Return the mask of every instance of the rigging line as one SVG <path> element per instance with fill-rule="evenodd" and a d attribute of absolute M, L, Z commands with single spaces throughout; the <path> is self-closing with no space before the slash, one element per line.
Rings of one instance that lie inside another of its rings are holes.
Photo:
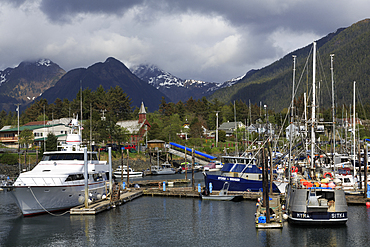
<path fill-rule="evenodd" d="M 308 65 L 309 59 L 312 51 L 312 47 L 310 51 L 310 52 L 307 57 L 306 60 L 306 62 L 304 66 L 301 74 L 299 79 L 294 93 L 294 96 L 295 98 L 300 84 L 303 79 L 304 73 L 304 71 L 308 70 Z"/>
<path fill-rule="evenodd" d="M 244 172 L 244 171 L 251 163 L 255 158 L 260 151 L 261 150 L 263 149 L 265 144 L 266 144 L 269 139 L 267 138 L 264 143 L 260 146 L 250 160 L 248 164 L 246 164 L 246 165 L 240 173 L 240 175 L 238 175 L 241 179 L 241 177 Z"/>
<path fill-rule="evenodd" d="M 356 91 L 357 91 L 356 95 L 358 99 L 360 102 L 360 104 L 362 108 L 365 120 L 366 118 L 367 120 L 366 116 L 366 113 L 362 100 L 360 93 L 358 90 L 359 90 L 357 86 Z"/>
<path fill-rule="evenodd" d="M 307 57 L 305 65 L 302 72 L 299 80 L 298 81 L 296 88 L 295 87 L 294 98 L 295 98 L 300 84 L 302 80 L 303 76 L 303 72 L 307 69 L 308 69 L 308 64 L 310 55 L 311 55 L 312 50 L 311 48 L 309 55 Z M 284 120 L 282 124 L 282 128 L 281 126 L 280 131 L 279 133 L 278 136 L 279 138 L 281 136 L 283 131 L 283 127 L 287 121 L 289 115 L 292 107 L 292 102 L 290 102 L 290 104 Z M 278 139 L 278 137 L 274 143 L 274 145 L 277 145 Z"/>
<path fill-rule="evenodd" d="M 53 216 L 62 216 L 69 212 L 69 210 L 68 210 L 65 212 L 61 214 L 55 214 L 50 212 L 42 206 L 38 199 L 36 197 L 34 193 L 35 192 L 33 192 L 31 187 L 28 187 L 30 190 L 33 196 L 37 203 L 41 206 L 43 210 Z"/>

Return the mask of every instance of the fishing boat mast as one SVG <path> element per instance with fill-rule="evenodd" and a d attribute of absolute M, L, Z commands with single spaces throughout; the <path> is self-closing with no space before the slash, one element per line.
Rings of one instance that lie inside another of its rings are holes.
<path fill-rule="evenodd" d="M 312 115 L 311 138 L 311 177 L 313 177 L 314 164 L 315 150 L 315 132 L 316 114 L 315 110 L 316 106 L 316 99 L 315 101 L 316 93 L 315 95 L 316 87 L 315 81 L 316 79 L 316 42 L 313 42 L 313 80 L 312 107 Z"/>
<path fill-rule="evenodd" d="M 295 73 L 296 67 L 295 69 L 296 61 L 296 55 L 293 55 L 293 68 L 292 93 L 291 112 L 290 122 L 289 131 L 289 160 L 288 164 L 289 172 L 289 179 L 291 176 L 291 171 L 292 163 L 291 165 L 292 155 L 291 153 L 292 149 L 292 136 L 294 117 L 294 112 L 293 114 L 294 104 L 295 86 Z"/>
<path fill-rule="evenodd" d="M 333 150 L 332 159 L 332 163 L 334 167 L 334 171 L 336 170 L 335 167 L 334 156 L 335 158 L 335 147 L 336 141 L 335 137 L 336 133 L 335 122 L 335 112 L 334 95 L 334 87 L 333 70 L 333 60 L 334 54 L 330 54 L 331 62 L 331 71 L 332 89 L 332 113 L 333 129 L 332 133 L 333 137 Z"/>
<path fill-rule="evenodd" d="M 356 83 L 354 80 L 353 87 L 353 124 L 352 128 L 353 140 L 353 163 L 354 171 L 353 176 L 356 176 L 356 167 L 355 163 L 356 155 L 356 148 L 355 141 L 356 135 L 355 116 L 356 116 L 355 111 L 355 87 Z M 360 160 L 359 161 L 360 163 Z"/>

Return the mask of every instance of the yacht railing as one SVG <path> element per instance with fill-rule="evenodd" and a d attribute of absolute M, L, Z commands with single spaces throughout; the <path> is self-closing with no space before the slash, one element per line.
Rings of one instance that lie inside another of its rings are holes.
<path fill-rule="evenodd" d="M 49 177 L 41 177 L 39 178 L 18 178 L 14 184 L 16 186 L 51 186 L 70 185 L 77 185 L 84 184 L 84 180 L 66 181 L 65 182 L 65 178 Z"/>

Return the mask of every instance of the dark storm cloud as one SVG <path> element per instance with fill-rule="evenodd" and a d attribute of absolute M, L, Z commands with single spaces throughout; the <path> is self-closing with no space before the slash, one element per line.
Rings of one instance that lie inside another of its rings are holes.
<path fill-rule="evenodd" d="M 77 0 L 65 0 L 61 1 L 49 0 L 42 0 L 40 4 L 40 8 L 52 21 L 58 21 L 67 22 L 77 14 L 86 13 L 95 13 L 121 15 L 127 11 L 134 7 L 140 7 L 142 17 L 138 16 L 136 20 L 145 20 L 150 19 L 156 16 L 163 17 L 172 15 L 188 13 L 206 15 L 210 16 L 214 15 L 221 16 L 232 25 L 238 27 L 248 25 L 249 28 L 255 32 L 262 33 L 271 32 L 280 26 L 288 27 L 292 30 L 303 31 L 314 31 L 321 34 L 336 27 L 338 19 L 342 18 L 344 23 L 349 10 L 341 4 L 342 1 L 328 1 L 289 1 L 231 0 L 227 1 L 221 0 L 126 0 Z M 14 2 L 22 3 L 26 0 Z M 334 13 L 338 13 L 337 17 Z"/>
<path fill-rule="evenodd" d="M 85 13 L 96 13 L 111 14 L 120 15 L 134 6 L 142 4 L 144 0 L 86 0 L 64 0 L 60 1 L 50 0 L 42 0 L 40 4 L 40 8 L 51 20 L 59 22 L 68 22 L 70 17 L 73 17 L 78 14 Z"/>
<path fill-rule="evenodd" d="M 128 66 L 141 63 L 154 64 L 184 79 L 195 79 L 220 82 L 242 75 L 252 69 L 258 69 L 271 63 L 292 51 L 308 44 L 342 27 L 347 27 L 368 17 L 370 2 L 357 0 L 309 0 L 173 0 L 2 0 L 0 4 L 0 29 L 2 33 L 0 40 L 0 69 L 19 64 L 22 60 L 43 57 L 49 58 L 67 70 L 79 67 L 86 67 L 112 56 L 122 61 Z"/>

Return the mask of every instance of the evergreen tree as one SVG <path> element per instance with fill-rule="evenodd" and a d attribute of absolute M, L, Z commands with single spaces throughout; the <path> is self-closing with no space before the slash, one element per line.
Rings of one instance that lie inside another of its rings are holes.
<path fill-rule="evenodd" d="M 25 159 L 25 163 L 26 165 L 27 156 L 29 145 L 31 145 L 32 144 L 34 139 L 33 132 L 31 130 L 27 129 L 21 132 L 19 136 L 19 141 L 20 145 L 25 147 L 26 148 Z"/>
<path fill-rule="evenodd" d="M 56 136 L 55 137 L 54 133 L 50 132 L 51 133 L 48 133 L 46 141 L 46 151 L 53 151 L 57 150 L 57 140 L 58 140 Z"/>

